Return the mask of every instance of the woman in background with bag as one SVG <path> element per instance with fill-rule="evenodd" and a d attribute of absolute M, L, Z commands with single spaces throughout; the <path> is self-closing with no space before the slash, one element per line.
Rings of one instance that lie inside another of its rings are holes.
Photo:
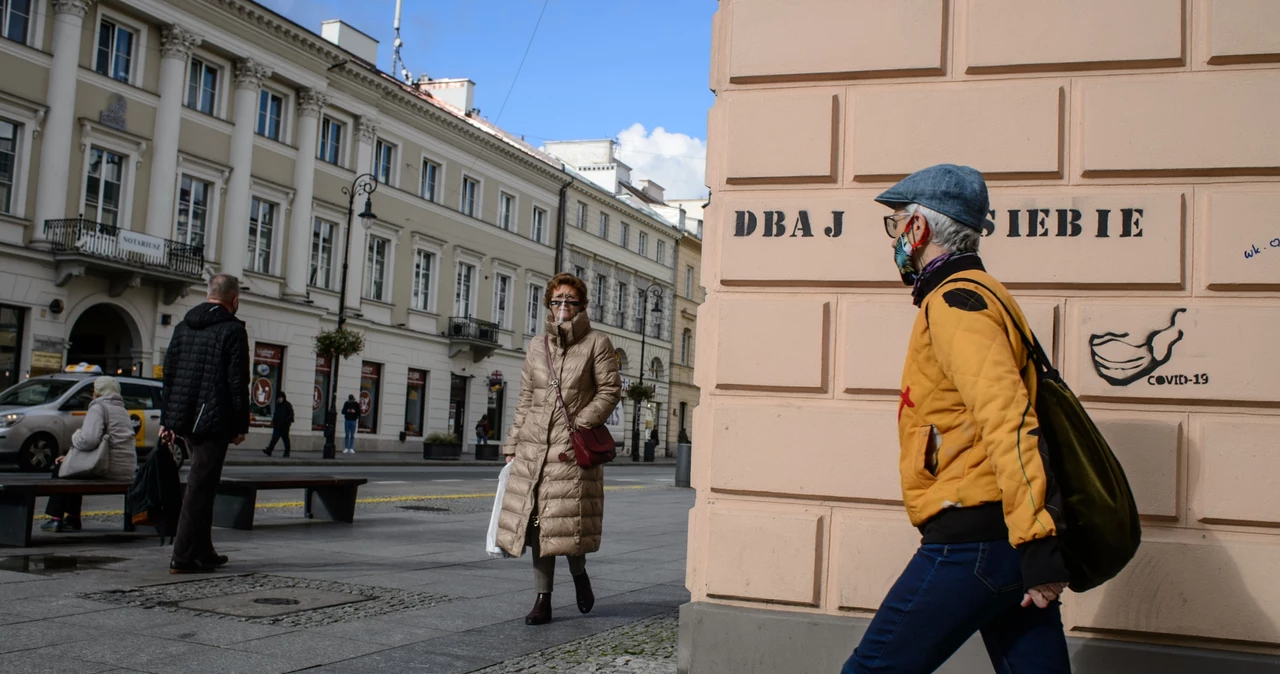
<path fill-rule="evenodd" d="M 120 393 L 119 383 L 112 377 L 104 376 L 96 378 L 93 385 L 93 399 L 88 408 L 81 428 L 73 434 L 71 447 L 67 454 L 56 459 L 56 478 L 79 479 L 132 480 L 137 466 L 136 443 L 134 429 Z M 50 497 L 45 513 L 52 518 L 41 526 L 42 530 L 56 532 L 81 530 L 81 495 L 55 495 Z"/>
<path fill-rule="evenodd" d="M 590 454 L 601 428 L 619 401 L 621 389 L 616 353 L 608 337 L 592 328 L 586 312 L 588 301 L 586 283 L 571 274 L 558 274 L 549 283 L 543 299 L 548 311 L 545 335 L 532 339 L 523 368 L 519 401 L 503 452 L 512 464 L 499 517 L 498 546 L 513 556 L 521 556 L 526 545 L 532 548 L 536 597 L 533 609 L 526 617 L 526 624 L 538 625 L 550 622 L 556 555 L 567 556 L 574 581 L 578 609 L 585 614 L 593 608 L 594 597 L 585 567 L 585 555 L 600 548 L 603 513 L 603 465 L 596 465 L 612 458 L 612 438 L 607 453 Z"/>

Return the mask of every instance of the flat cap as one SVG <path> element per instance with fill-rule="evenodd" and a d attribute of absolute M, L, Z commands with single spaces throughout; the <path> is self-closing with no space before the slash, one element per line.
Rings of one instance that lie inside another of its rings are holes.
<path fill-rule="evenodd" d="M 876 197 L 877 202 L 892 208 L 899 208 L 912 203 L 927 207 L 945 215 L 968 227 L 981 231 L 982 225 L 988 214 L 989 202 L 987 187 L 981 173 L 970 167 L 951 164 L 938 164 L 913 173 Z"/>

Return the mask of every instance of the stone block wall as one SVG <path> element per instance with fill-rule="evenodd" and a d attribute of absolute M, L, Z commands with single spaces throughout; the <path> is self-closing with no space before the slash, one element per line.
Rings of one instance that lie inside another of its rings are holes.
<path fill-rule="evenodd" d="M 1271 580 L 1280 558 L 1280 119 L 1280 2 L 1260 0 L 721 0 L 714 27 L 708 179 L 714 193 L 707 214 L 702 279 L 709 296 L 699 315 L 697 382 L 704 395 L 695 420 L 694 482 L 699 498 L 691 516 L 689 585 L 695 602 L 853 617 L 873 612 L 919 541 L 901 507 L 895 415 L 909 327 L 916 311 L 898 278 L 874 195 L 909 172 L 940 161 L 972 165 L 986 173 L 992 202 L 981 251 L 991 272 L 1010 286 L 1071 386 L 1084 398 L 1127 470 L 1145 521 L 1144 546 L 1126 572 L 1100 590 L 1065 598 L 1068 633 L 1280 653 L 1280 588 Z"/>

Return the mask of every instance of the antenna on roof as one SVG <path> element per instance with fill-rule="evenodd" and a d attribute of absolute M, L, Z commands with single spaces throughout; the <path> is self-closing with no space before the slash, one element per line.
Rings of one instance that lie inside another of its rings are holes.
<path fill-rule="evenodd" d="M 392 70 L 397 73 L 404 82 L 408 84 L 412 84 L 412 78 L 411 74 L 405 65 L 401 57 L 401 49 L 403 42 L 400 36 L 400 31 L 402 7 L 402 0 L 397 0 L 395 12 L 394 29 L 395 36 L 393 44 L 393 57 Z"/>

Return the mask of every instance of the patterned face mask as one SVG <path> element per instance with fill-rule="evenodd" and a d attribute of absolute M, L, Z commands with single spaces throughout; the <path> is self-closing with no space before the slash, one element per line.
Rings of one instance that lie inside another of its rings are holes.
<path fill-rule="evenodd" d="M 931 232 L 929 226 L 925 227 L 919 240 L 914 243 L 910 241 L 911 224 L 910 226 L 911 217 L 904 226 L 903 231 L 895 240 L 893 245 L 895 262 L 905 286 L 913 286 L 919 277 L 920 273 L 915 267 L 913 258 L 915 253 L 925 247 L 930 242 Z"/>

